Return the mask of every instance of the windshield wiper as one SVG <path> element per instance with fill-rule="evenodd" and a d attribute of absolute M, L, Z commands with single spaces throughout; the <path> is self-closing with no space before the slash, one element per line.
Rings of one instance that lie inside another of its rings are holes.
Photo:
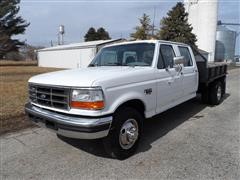
<path fill-rule="evenodd" d="M 122 64 L 120 63 L 109 63 L 102 65 L 103 66 L 122 66 Z"/>
<path fill-rule="evenodd" d="M 89 64 L 88 68 L 89 67 L 96 67 L 98 65 L 94 64 Z"/>

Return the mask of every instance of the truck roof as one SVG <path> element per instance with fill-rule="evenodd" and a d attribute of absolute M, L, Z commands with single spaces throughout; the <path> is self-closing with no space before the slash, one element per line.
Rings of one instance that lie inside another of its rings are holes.
<path fill-rule="evenodd" d="M 174 44 L 178 45 L 189 46 L 189 45 L 183 43 L 170 41 L 160 40 L 136 40 L 132 41 L 128 41 L 116 43 L 104 46 L 106 47 L 110 47 L 120 45 L 130 44 L 143 43 L 159 43 L 157 42 L 162 43 Z"/>

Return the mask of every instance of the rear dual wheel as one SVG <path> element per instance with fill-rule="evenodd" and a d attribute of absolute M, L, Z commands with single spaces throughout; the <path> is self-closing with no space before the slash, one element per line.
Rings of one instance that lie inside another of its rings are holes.
<path fill-rule="evenodd" d="M 213 83 L 210 87 L 209 102 L 212 105 L 216 105 L 220 104 L 221 101 L 223 96 L 224 91 L 223 87 L 223 83 L 222 85 L 221 81 L 217 81 Z"/>

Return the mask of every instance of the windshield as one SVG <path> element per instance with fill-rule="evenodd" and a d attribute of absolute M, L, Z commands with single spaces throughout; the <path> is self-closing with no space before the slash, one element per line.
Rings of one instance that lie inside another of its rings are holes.
<path fill-rule="evenodd" d="M 113 46 L 104 48 L 98 53 L 89 66 L 151 66 L 153 60 L 155 45 L 154 43 L 135 43 L 133 44 L 129 44 Z"/>

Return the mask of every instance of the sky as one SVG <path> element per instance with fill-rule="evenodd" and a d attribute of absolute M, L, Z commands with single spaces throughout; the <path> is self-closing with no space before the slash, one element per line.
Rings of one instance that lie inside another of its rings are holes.
<path fill-rule="evenodd" d="M 144 13 L 148 14 L 153 21 L 154 9 L 156 10 L 155 25 L 159 28 L 160 21 L 162 17 L 166 16 L 166 13 L 178 2 L 174 0 L 107 0 L 103 1 L 99 0 L 21 0 L 20 7 L 20 14 L 30 25 L 27 29 L 24 35 L 17 36 L 22 40 L 26 40 L 27 44 L 49 47 L 52 40 L 55 45 L 57 42 L 57 38 L 58 28 L 61 24 L 65 26 L 65 34 L 64 39 L 65 43 L 72 43 L 84 41 L 84 36 L 90 27 L 96 27 L 94 28 L 104 27 L 109 33 L 112 38 L 129 38 L 129 34 L 134 31 L 134 27 L 138 25 L 139 21 L 138 19 Z M 239 0 L 219 0 L 218 9 L 218 19 L 224 22 L 229 22 L 240 23 L 240 4 Z M 237 39 L 236 54 L 240 54 L 240 34 Z M 240 32 L 240 27 L 232 26 L 228 27 L 239 32 Z"/>

